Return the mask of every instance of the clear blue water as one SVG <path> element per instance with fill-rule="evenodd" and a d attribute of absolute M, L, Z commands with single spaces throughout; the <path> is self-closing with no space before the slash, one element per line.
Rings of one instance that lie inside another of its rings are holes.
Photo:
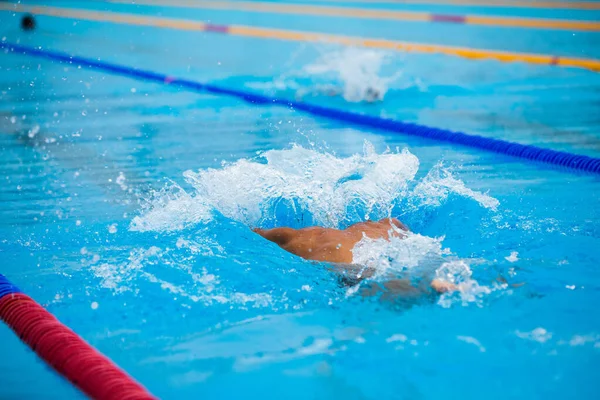
<path fill-rule="evenodd" d="M 469 398 L 594 398 L 600 348 L 599 293 L 600 185 L 599 178 L 458 147 L 382 132 L 371 132 L 276 107 L 256 107 L 228 98 L 193 93 L 12 54 L 0 54 L 0 152 L 0 254 L 3 273 L 65 323 L 162 398 L 382 398 L 423 399 L 443 396 Z M 334 47 L 138 27 L 40 17 L 38 31 L 26 35 L 17 30 L 18 17 L 2 11 L 0 36 L 9 41 L 55 49 L 200 80 L 348 109 L 600 157 L 599 75 L 585 70 L 468 60 L 438 55 L 359 53 Z M 305 226 L 313 224 L 342 227 L 365 218 L 391 214 L 405 221 L 416 234 L 404 242 L 368 243 L 356 255 L 379 270 L 379 280 L 405 274 L 417 277 L 453 268 L 451 278 L 463 282 L 463 292 L 450 296 L 390 301 L 352 294 L 325 265 L 304 261 L 253 235 L 248 226 Z M 215 23 L 240 23 L 470 46 L 545 52 L 549 42 L 563 40 L 564 32 L 530 31 L 517 43 L 498 28 L 486 28 L 489 42 L 473 26 L 451 28 L 418 23 L 404 36 L 392 23 L 375 28 L 362 21 L 326 21 L 299 17 L 160 9 L 163 15 L 210 20 Z M 40 362 L 3 324 L 1 327 L 0 398 L 76 398 L 82 396 Z M 386 89 L 384 101 L 373 105 L 325 95 L 331 87 L 350 97 L 367 78 Z M 593 49 L 599 35 L 576 36 L 557 55 Z M 51 2 L 62 6 L 153 13 L 147 8 L 75 2 Z M 524 287 L 498 284 L 499 275 Z M 561 11 L 544 10 L 544 16 L 565 17 Z M 531 15 L 531 10 L 513 9 L 512 15 Z"/>

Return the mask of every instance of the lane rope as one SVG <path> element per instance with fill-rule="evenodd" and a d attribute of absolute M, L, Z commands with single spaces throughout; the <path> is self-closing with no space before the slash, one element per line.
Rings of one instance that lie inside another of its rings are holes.
<path fill-rule="evenodd" d="M 254 104 L 263 105 L 275 105 L 305 112 L 311 115 L 384 131 L 457 144 L 477 149 L 592 173 L 600 175 L 600 158 L 559 151 L 497 139 L 399 121 L 392 119 L 367 115 L 301 102 L 212 85 L 141 69 L 70 55 L 66 53 L 19 45 L 0 41 L 0 47 L 10 52 L 51 60 L 103 71 L 140 80 L 150 81 L 177 87 L 195 92 L 229 96 Z"/>
<path fill-rule="evenodd" d="M 31 298 L 23 293 L 4 276 L 0 273 L 0 319 L 15 332 L 23 342 L 58 373 L 67 379 L 84 393 L 92 399 L 105 400 L 147 400 L 156 399 L 147 390 L 105 356 L 101 354 L 70 329 L 63 324 Z"/>
<path fill-rule="evenodd" d="M 346 46 L 354 46 L 392 51 L 444 54 L 474 60 L 491 59 L 502 62 L 521 62 L 536 64 L 583 68 L 600 73 L 600 60 L 596 59 L 553 55 L 495 50 L 433 44 L 409 42 L 375 38 L 368 38 L 315 32 L 242 25 L 227 25 L 208 23 L 195 20 L 149 16 L 138 14 L 42 6 L 29 6 L 12 3 L 0 3 L 0 10 L 16 12 L 26 12 L 39 15 L 69 19 L 102 22 L 188 31 L 198 31 L 260 39 L 268 39 L 301 42 L 328 43 Z"/>
<path fill-rule="evenodd" d="M 425 12 L 369 9 L 365 8 L 338 7 L 322 5 L 311 5 L 287 3 L 237 1 L 177 0 L 135 0 L 135 6 L 159 6 L 177 8 L 204 9 L 266 13 L 275 13 L 293 15 L 306 15 L 345 18 L 352 18 L 443 23 L 490 26 L 548 29 L 576 31 L 600 31 L 600 22 L 591 20 L 571 20 L 540 18 L 501 16 L 445 14 Z M 110 3 L 132 5 L 132 0 L 109 0 Z"/>
<path fill-rule="evenodd" d="M 497 7 L 504 8 L 531 8 L 554 9 L 591 10 L 600 10 L 600 2 L 596 1 L 578 1 L 568 0 L 564 1 L 558 0 L 543 1 L 539 0 L 442 0 L 307 0 L 311 2 L 326 3 L 358 3 L 393 4 L 401 6 L 410 5 L 426 5 L 456 7 L 480 7 L 493 8 Z M 305 0 L 295 0 L 298 1 L 307 1 Z"/>

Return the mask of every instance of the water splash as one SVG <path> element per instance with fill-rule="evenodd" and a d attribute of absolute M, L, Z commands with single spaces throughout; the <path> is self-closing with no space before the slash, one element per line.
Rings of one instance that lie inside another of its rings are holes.
<path fill-rule="evenodd" d="M 274 301 L 271 295 L 267 293 L 245 293 L 238 291 L 231 293 L 221 284 L 219 276 L 211 273 L 205 268 L 201 268 L 200 272 L 195 272 L 193 267 L 189 263 L 190 259 L 180 254 L 175 254 L 169 249 L 162 249 L 156 246 L 152 246 L 148 248 L 136 248 L 131 251 L 127 260 L 119 263 L 99 263 L 91 266 L 91 269 L 100 280 L 100 286 L 118 293 L 131 291 L 137 294 L 140 290 L 137 281 L 141 278 L 150 283 L 159 285 L 166 292 L 194 303 L 200 303 L 206 306 L 217 304 L 237 305 L 243 307 L 265 307 L 272 306 Z M 192 253 L 208 251 L 212 254 L 221 250 L 219 245 L 212 246 L 208 243 L 197 242 L 192 243 L 180 237 L 177 241 L 177 248 L 186 248 Z M 168 266 L 174 267 L 173 271 L 168 272 Z M 182 282 L 176 284 L 177 279 Z"/>
<path fill-rule="evenodd" d="M 252 159 L 241 159 L 232 163 L 226 163 L 220 168 L 184 172 L 184 178 L 194 191 L 188 192 L 173 182 L 143 205 L 142 213 L 133 219 L 129 229 L 136 231 L 174 232 L 194 227 L 230 220 L 253 227 L 293 226 L 298 228 L 314 225 L 336 228 L 342 228 L 360 221 L 390 217 L 399 204 L 415 213 L 445 204 L 449 198 L 461 198 L 484 210 L 496 210 L 500 202 L 490 196 L 470 189 L 440 163 L 420 179 L 416 178 L 420 160 L 406 149 L 377 153 L 371 143 L 365 141 L 362 153 L 343 158 L 322 150 L 294 145 L 288 149 L 267 151 Z M 378 240 L 364 239 L 354 248 L 354 262 L 374 269 L 376 273 L 371 279 L 386 279 L 410 274 L 440 279 L 459 285 L 459 294 L 441 296 L 440 304 L 480 302 L 481 298 L 496 289 L 479 285 L 472 277 L 468 260 L 460 259 L 442 246 L 443 237 L 435 238 L 410 233 L 405 239 Z M 208 256 L 219 256 L 218 243 L 212 243 L 211 248 L 218 252 L 212 253 L 187 238 L 178 238 L 177 247 Z"/>
<path fill-rule="evenodd" d="M 187 171 L 183 174 L 187 182 L 195 188 L 195 194 L 189 194 L 175 184 L 155 194 L 153 199 L 145 205 L 142 214 L 133 219 L 130 229 L 140 231 L 168 231 L 181 229 L 190 224 L 209 221 L 218 213 L 230 219 L 252 226 L 272 226 L 285 224 L 298 226 L 317 225 L 331 227 L 338 227 L 360 220 L 382 218 L 390 215 L 395 200 L 407 190 L 408 183 L 414 179 L 419 164 L 418 159 L 407 150 L 377 154 L 370 143 L 366 141 L 363 154 L 344 158 L 295 145 L 291 149 L 267 151 L 254 160 L 241 159 L 220 169 L 208 169 L 197 172 Z"/>
<path fill-rule="evenodd" d="M 373 274 L 370 278 L 371 281 L 383 282 L 395 279 L 405 279 L 411 281 L 416 285 L 420 281 L 428 285 L 433 279 L 455 285 L 457 290 L 443 294 L 438 300 L 438 304 L 444 307 L 449 307 L 453 304 L 459 304 L 466 305 L 470 303 L 481 305 L 485 296 L 496 290 L 506 288 L 506 285 L 495 284 L 491 286 L 480 285 L 472 276 L 469 260 L 459 258 L 448 249 L 442 246 L 443 238 L 433 238 L 413 233 L 409 233 L 405 238 L 393 237 L 389 240 L 364 238 L 353 248 L 353 262 L 363 266 Z"/>
<path fill-rule="evenodd" d="M 398 69 L 393 73 L 384 74 L 383 70 L 397 55 L 389 52 L 360 48 L 345 47 L 341 49 L 331 50 L 322 50 L 318 58 L 298 70 L 291 70 L 268 82 L 251 82 L 246 84 L 251 88 L 273 92 L 294 91 L 297 100 L 301 100 L 307 97 L 328 96 L 340 96 L 348 102 L 373 102 L 383 100 L 391 86 L 401 89 L 416 86 L 421 87 L 422 83 L 418 80 L 405 77 L 403 71 Z"/>
<path fill-rule="evenodd" d="M 472 271 L 468 263 L 464 260 L 453 260 L 455 261 L 446 262 L 436 269 L 435 274 L 436 279 L 456 285 L 458 289 L 453 292 L 448 292 L 443 294 L 438 301 L 441 306 L 448 307 L 455 303 L 460 303 L 465 306 L 470 303 L 474 303 L 481 306 L 484 297 L 497 290 L 506 289 L 508 285 L 499 283 L 494 283 L 490 286 L 481 285 L 476 280 L 472 278 Z"/>
<path fill-rule="evenodd" d="M 314 225 L 336 228 L 343 228 L 353 223 L 389 217 L 396 205 L 401 204 L 414 210 L 426 207 L 440 207 L 451 195 L 475 201 L 484 208 L 495 210 L 500 202 L 489 195 L 469 189 L 447 169 L 440 164 L 435 167 L 421 180 L 415 180 L 420 160 L 406 149 L 377 153 L 370 142 L 365 141 L 363 153 L 344 158 L 325 152 L 294 145 L 290 149 L 266 151 L 254 159 L 241 159 L 217 169 L 210 168 L 196 172 L 186 171 L 183 178 L 195 189 L 190 194 L 176 184 L 170 184 L 143 203 L 141 214 L 133 219 L 130 228 L 136 231 L 174 231 L 199 223 L 208 223 L 218 214 L 250 226 L 270 227 L 283 225 L 298 227 Z"/>
<path fill-rule="evenodd" d="M 381 76 L 381 68 L 391 57 L 390 53 L 365 49 L 351 48 L 346 48 L 342 50 L 324 54 L 315 62 L 304 67 L 302 72 L 313 78 L 330 79 L 334 85 L 341 85 L 341 94 L 346 101 L 353 102 L 367 101 L 371 102 L 383 99 L 390 85 L 403 75 L 399 71 L 388 77 Z"/>
<path fill-rule="evenodd" d="M 443 238 L 433 238 L 412 233 L 410 233 L 402 239 L 398 237 L 393 237 L 389 240 L 381 239 L 372 239 L 365 237 L 357 243 L 353 250 L 353 262 L 371 269 L 375 272 L 374 278 L 392 276 L 398 277 L 403 275 L 407 272 L 419 268 L 423 269 L 430 265 L 435 265 L 439 266 L 442 261 L 445 254 L 449 254 L 449 250 L 442 248 L 442 242 Z"/>
<path fill-rule="evenodd" d="M 142 215 L 134 217 L 130 225 L 130 230 L 135 231 L 160 231 L 164 232 L 180 230 L 191 224 L 210 221 L 211 217 L 211 208 L 199 198 L 195 198 L 182 189 L 176 184 L 173 183 L 159 191 L 153 191 L 148 199 L 142 199 L 141 204 Z"/>
<path fill-rule="evenodd" d="M 412 201 L 419 204 L 421 206 L 425 206 L 429 205 L 438 206 L 452 194 L 456 194 L 476 201 L 483 207 L 495 211 L 500 204 L 498 200 L 484 193 L 478 192 L 468 188 L 463 182 L 453 176 L 450 169 L 444 168 L 442 164 L 437 164 L 428 174 L 415 188 L 413 192 Z"/>

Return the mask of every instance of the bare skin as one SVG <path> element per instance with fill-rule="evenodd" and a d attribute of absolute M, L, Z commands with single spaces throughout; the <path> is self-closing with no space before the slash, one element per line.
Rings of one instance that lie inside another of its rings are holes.
<path fill-rule="evenodd" d="M 308 260 L 320 261 L 343 264 L 351 264 L 353 260 L 352 248 L 365 236 L 372 239 L 378 239 L 383 238 L 387 240 L 391 237 L 405 237 L 409 230 L 405 225 L 395 218 L 387 218 L 379 221 L 368 221 L 355 224 L 343 230 L 319 227 L 313 227 L 298 229 L 284 227 L 271 229 L 254 229 L 254 232 L 275 243 L 285 250 L 291 253 Z M 437 280 L 433 280 L 429 285 L 439 293 L 456 290 L 455 286 L 449 283 Z"/>
<path fill-rule="evenodd" d="M 306 259 L 311 260 L 341 263 L 352 263 L 352 248 L 363 238 L 363 234 L 372 239 L 384 238 L 388 239 L 389 235 L 403 237 L 402 233 L 397 230 L 408 231 L 406 227 L 396 219 L 384 219 L 377 222 L 368 221 L 355 224 L 343 230 L 330 228 L 314 227 L 299 229 L 286 228 L 262 229 L 255 229 L 254 231 L 265 238 L 277 244 L 286 251 Z"/>

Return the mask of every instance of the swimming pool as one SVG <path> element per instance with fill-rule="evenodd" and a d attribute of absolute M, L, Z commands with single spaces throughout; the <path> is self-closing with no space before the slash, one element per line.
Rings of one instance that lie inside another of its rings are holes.
<path fill-rule="evenodd" d="M 0 245 L 4 275 L 161 398 L 281 398 L 433 398 L 441 396 L 472 398 L 593 397 L 600 348 L 598 248 L 600 238 L 598 177 L 449 144 L 357 127 L 274 106 L 257 106 L 225 96 L 202 94 L 22 55 L 1 54 L 2 170 Z M 19 14 L 2 10 L 2 36 L 8 42 L 63 51 L 191 79 L 359 112 L 600 157 L 598 73 L 583 69 L 466 59 L 444 55 L 348 49 L 328 44 L 285 41 L 38 15 L 36 32 L 24 33 L 18 30 Z M 463 294 L 390 303 L 351 294 L 325 266 L 301 260 L 250 232 L 248 226 L 344 226 L 362 219 L 385 216 L 390 210 L 419 235 L 383 248 L 371 243 L 360 256 L 390 273 L 447 271 L 470 286 Z M 197 9 L 63 1 L 52 6 L 291 29 L 598 59 L 598 33 L 433 24 L 414 22 L 378 21 Z M 9 398 L 76 398 L 82 395 L 47 368 L 2 324 L 1 396 Z M 597 20 L 598 11 L 433 6 L 351 3 L 354 7 L 376 7 L 461 13 Z M 351 88 L 368 78 L 385 88 L 384 102 L 369 104 L 327 95 L 330 88 Z M 497 281 L 499 276 L 525 286 L 512 288 Z"/>

